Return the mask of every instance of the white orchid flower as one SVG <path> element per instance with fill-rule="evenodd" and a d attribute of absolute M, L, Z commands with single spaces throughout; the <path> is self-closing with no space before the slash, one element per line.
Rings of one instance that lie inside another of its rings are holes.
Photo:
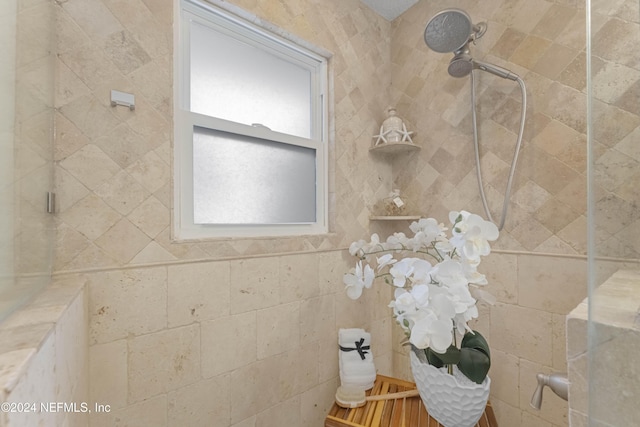
<path fill-rule="evenodd" d="M 412 275 L 414 270 L 413 264 L 416 258 L 405 258 L 395 263 L 390 269 L 389 272 L 393 278 L 393 285 L 397 287 L 404 287 L 407 281 L 408 277 Z"/>
<path fill-rule="evenodd" d="M 366 244 L 367 243 L 363 240 L 361 239 L 357 241 L 352 243 L 351 244 L 349 248 L 349 253 L 353 256 L 357 256 L 359 251 L 361 251 Z"/>
<path fill-rule="evenodd" d="M 386 254 L 376 259 L 377 263 L 377 271 L 379 272 L 384 268 L 388 266 L 392 265 L 398 261 L 394 259 L 392 254 Z"/>
<path fill-rule="evenodd" d="M 427 241 L 430 242 L 437 239 L 438 237 L 443 236 L 446 229 L 443 224 L 439 224 L 435 219 L 431 218 L 423 218 L 416 222 L 413 222 L 410 226 L 411 231 L 416 235 L 421 231 L 425 236 Z"/>
<path fill-rule="evenodd" d="M 441 320 L 432 312 L 423 312 L 422 316 L 416 319 L 412 329 L 411 328 L 410 342 L 419 349 L 424 349 L 428 347 L 438 353 L 445 353 L 452 342 L 452 325 L 450 320 Z"/>
<path fill-rule="evenodd" d="M 369 288 L 371 287 L 375 276 L 373 269 L 367 264 L 363 268 L 361 260 L 356 265 L 356 267 L 354 271 L 343 276 L 343 282 L 345 283 L 347 295 L 352 299 L 358 299 L 361 295 L 364 287 Z"/>
<path fill-rule="evenodd" d="M 450 219 L 454 225 L 452 232 L 453 236 L 450 240 L 453 245 L 461 252 L 461 255 L 473 262 L 479 263 L 481 256 L 487 256 L 490 252 L 490 246 L 488 241 L 493 241 L 497 239 L 499 235 L 498 228 L 491 221 L 485 221 L 481 216 L 464 211 L 458 212 L 452 211 L 450 214 Z"/>
<path fill-rule="evenodd" d="M 450 259 L 448 259 L 438 264 L 434 269 L 433 274 L 434 279 L 439 283 L 448 287 L 463 287 L 469 285 L 463 268 L 460 262 Z"/>
<path fill-rule="evenodd" d="M 412 264 L 413 270 L 412 281 L 414 285 L 425 284 L 429 284 L 431 281 L 431 273 L 433 269 L 432 265 L 427 261 L 422 259 L 416 258 Z"/>

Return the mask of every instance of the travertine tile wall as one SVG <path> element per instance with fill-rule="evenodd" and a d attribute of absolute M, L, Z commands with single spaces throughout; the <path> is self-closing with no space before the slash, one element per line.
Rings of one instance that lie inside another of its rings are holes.
<path fill-rule="evenodd" d="M 389 294 L 372 293 L 357 303 L 348 300 L 343 291 L 342 276 L 353 264 L 342 248 L 369 231 L 369 208 L 391 189 L 391 162 L 370 157 L 368 151 L 372 135 L 382 121 L 390 84 L 389 23 L 356 0 L 312 1 L 258 1 L 214 2 L 234 10 L 236 6 L 331 52 L 333 132 L 330 144 L 330 192 L 331 234 L 321 237 L 249 240 L 243 239 L 188 243 L 171 242 L 170 235 L 174 0 L 65 0 L 56 2 L 58 36 L 56 142 L 58 209 L 58 234 L 55 265 L 56 274 L 87 282 L 89 314 L 90 401 L 111 405 L 112 412 L 91 415 L 90 425 L 217 426 L 320 426 L 337 390 L 337 328 L 362 326 L 373 333 L 376 365 L 381 372 L 392 373 L 391 324 L 387 307 Z M 108 102 L 111 88 L 136 94 L 136 109 L 112 108 Z"/>
<path fill-rule="evenodd" d="M 467 11 L 475 22 L 488 21 L 488 32 L 471 48 L 473 56 L 515 71 L 525 80 L 528 90 L 528 119 L 506 223 L 494 248 L 503 252 L 493 254 L 480 266 L 490 279 L 490 289 L 498 298 L 498 304 L 486 310 L 478 328 L 489 335 L 494 359 L 492 370 L 492 398 L 501 426 L 567 426 L 567 404 L 548 392 L 540 412 L 531 409 L 528 402 L 535 388 L 535 372 L 565 371 L 564 317 L 586 296 L 586 163 L 586 12 L 582 1 L 520 0 L 497 0 L 478 2 L 463 0 L 421 1 L 393 23 L 391 41 L 393 73 L 392 96 L 399 111 L 417 132 L 415 139 L 423 147 L 417 156 L 399 156 L 394 163 L 394 184 L 420 205 L 420 213 L 443 218 L 451 208 L 483 213 L 475 173 L 469 80 L 450 77 L 446 70 L 452 55 L 430 52 L 422 38 L 425 25 L 437 11 L 455 6 Z M 623 265 L 637 266 L 640 217 L 638 192 L 631 190 L 637 180 L 640 153 L 636 143 L 640 121 L 637 97 L 640 78 L 637 56 L 629 47 L 638 35 L 638 1 L 592 2 L 592 9 L 595 166 L 598 189 L 594 192 L 599 255 L 611 256 L 613 260 L 597 264 L 598 276 L 604 278 Z M 476 73 L 479 133 L 485 188 L 494 218 L 499 218 L 519 123 L 521 96 L 517 84 L 485 73 Z M 393 361 L 396 372 L 407 372 L 405 354 L 399 348 Z"/>

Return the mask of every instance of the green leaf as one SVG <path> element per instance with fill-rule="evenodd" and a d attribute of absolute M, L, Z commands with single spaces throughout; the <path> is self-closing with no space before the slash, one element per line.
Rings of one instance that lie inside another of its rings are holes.
<path fill-rule="evenodd" d="M 428 348 L 426 352 L 427 358 L 430 364 L 438 368 L 444 365 L 454 365 L 458 363 L 460 359 L 460 350 L 454 346 L 452 344 L 445 353 L 438 353 L 433 351 L 432 349 Z"/>
<path fill-rule="evenodd" d="M 461 372 L 470 379 L 480 385 L 485 379 L 490 368 L 490 352 L 488 344 L 482 335 L 475 330 L 474 333 L 468 332 L 463 338 L 460 351 L 460 359 L 457 365 Z"/>
<path fill-rule="evenodd" d="M 461 342 L 461 348 L 472 348 L 482 352 L 490 358 L 490 349 L 488 344 L 485 338 L 477 331 L 467 332 L 464 336 Z"/>

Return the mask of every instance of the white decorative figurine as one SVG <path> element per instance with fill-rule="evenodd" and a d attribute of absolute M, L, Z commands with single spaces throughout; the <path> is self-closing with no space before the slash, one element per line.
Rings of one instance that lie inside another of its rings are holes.
<path fill-rule="evenodd" d="M 401 118 L 397 116 L 396 108 L 389 107 L 387 111 L 388 116 L 381 125 L 379 134 L 374 136 L 376 139 L 374 146 L 390 143 L 406 142 L 413 143 L 411 136 L 412 132 L 408 132 L 406 126 Z"/>

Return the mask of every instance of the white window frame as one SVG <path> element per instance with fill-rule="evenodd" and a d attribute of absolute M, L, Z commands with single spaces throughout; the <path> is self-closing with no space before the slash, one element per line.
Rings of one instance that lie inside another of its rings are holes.
<path fill-rule="evenodd" d="M 294 42 L 286 39 L 201 0 L 182 0 L 177 2 L 176 13 L 179 28 L 174 45 L 174 157 L 173 167 L 174 187 L 174 205 L 172 210 L 173 238 L 180 241 L 210 238 L 274 237 L 324 234 L 328 232 L 328 111 L 327 100 L 328 70 L 326 57 Z M 195 126 L 314 149 L 316 153 L 316 221 L 312 223 L 246 225 L 242 224 L 193 224 L 193 130 Z M 312 78 L 311 138 L 307 139 L 272 131 L 265 127 L 256 127 L 191 112 L 189 107 L 190 77 L 189 65 L 190 53 L 189 24 L 191 20 L 220 30 L 277 54 L 281 57 L 310 69 Z"/>

